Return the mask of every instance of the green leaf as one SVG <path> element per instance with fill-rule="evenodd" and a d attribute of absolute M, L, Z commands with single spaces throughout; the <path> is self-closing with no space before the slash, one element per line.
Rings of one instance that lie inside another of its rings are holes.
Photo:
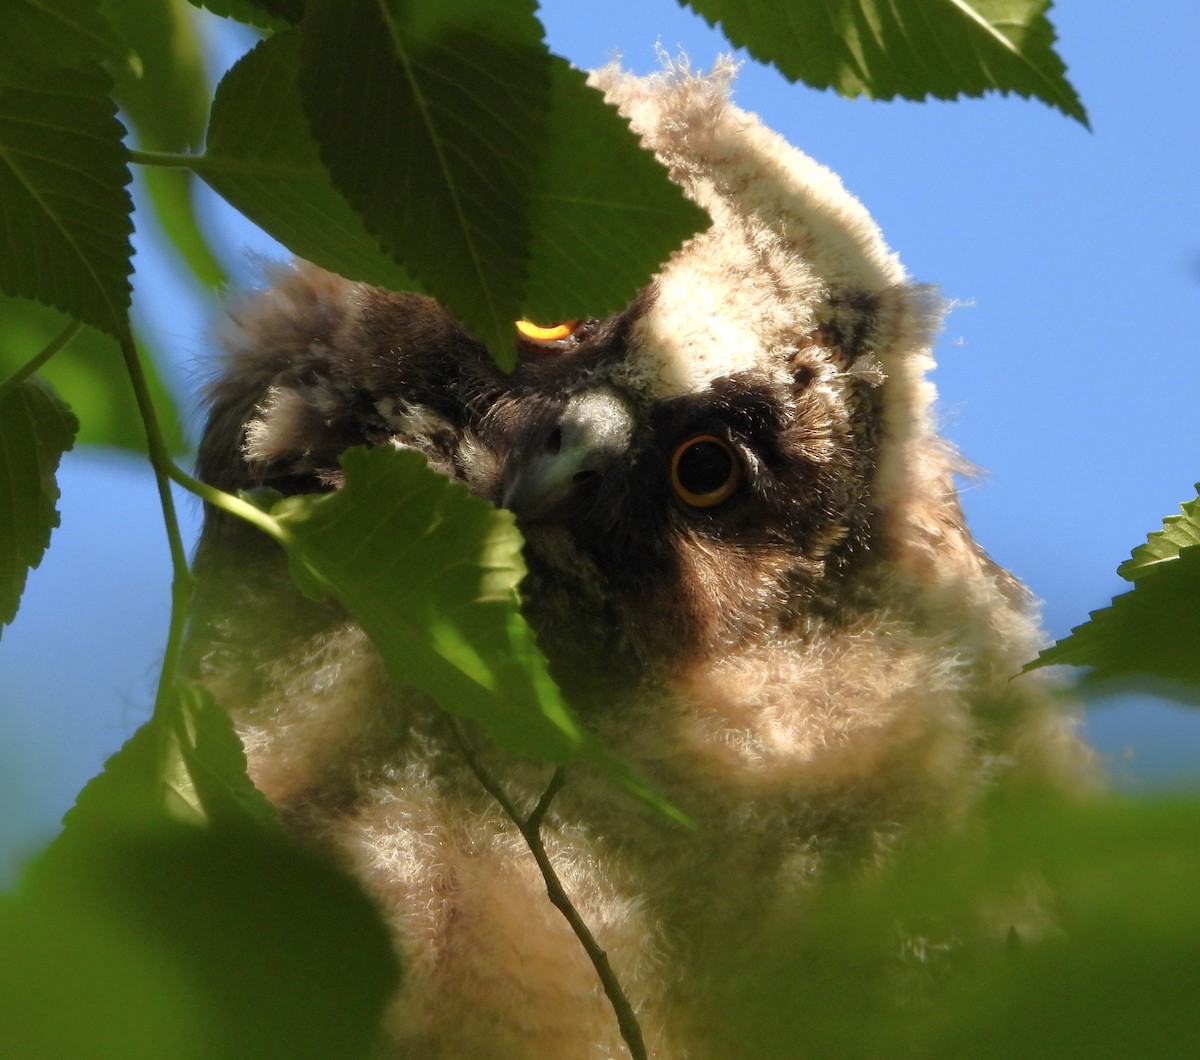
<path fill-rule="evenodd" d="M 1167 517 L 1162 530 L 1148 535 L 1146 543 L 1136 548 L 1129 559 L 1118 567 L 1118 574 L 1130 581 L 1137 581 L 1145 572 L 1161 562 L 1177 558 L 1182 550 L 1200 544 L 1200 484 L 1196 485 L 1198 497 L 1181 505 L 1181 514 Z"/>
<path fill-rule="evenodd" d="M 108 94 L 108 78 L 98 69 L 55 71 L 52 76 L 0 87 L 0 223 L 6 235 L 5 253 L 0 256 L 0 290 L 40 301 L 123 340 L 128 337 L 131 212 L 123 132 Z"/>
<path fill-rule="evenodd" d="M 141 453 L 146 451 L 146 437 L 119 347 L 109 335 L 86 326 L 65 349 L 56 354 L 39 372 L 61 395 L 80 420 L 78 441 L 85 444 L 114 446 Z M 59 312 L 28 300 L 0 295 L 0 379 L 11 375 L 46 347 L 67 321 Z M 172 451 L 179 454 L 186 449 L 182 421 L 173 399 L 154 366 L 156 357 L 139 342 L 138 346 L 162 430 Z"/>
<path fill-rule="evenodd" d="M 297 79 L 299 40 L 296 30 L 285 30 L 260 43 L 228 72 L 219 85 L 213 105 L 205 155 L 195 161 L 194 170 L 224 198 L 300 256 L 344 276 L 394 290 L 413 289 L 414 283 L 366 231 L 360 218 L 335 189 L 317 151 L 302 109 Z"/>
<path fill-rule="evenodd" d="M 45 77 L 51 71 L 107 60 L 117 65 L 130 65 L 131 51 L 101 14 L 96 0 L 9 0 L 0 19 L 0 82 L 9 82 L 35 76 Z"/>
<path fill-rule="evenodd" d="M 60 524 L 56 506 L 59 495 L 55 474 L 62 454 L 72 447 L 78 424 L 72 413 L 47 384 L 33 378 L 0 395 L 0 500 L 3 516 L 0 520 L 0 630 L 15 617 L 29 569 L 36 567 L 49 543 L 51 530 Z"/>
<path fill-rule="evenodd" d="M 87 893 L 71 895 L 69 885 L 50 895 L 0 901 L 0 1054 L 8 1060 L 43 1060 L 87 1057 L 91 1060 L 155 1060 L 168 1056 L 178 1060 L 200 1060 L 203 1013 L 187 966 L 148 949 L 144 935 L 114 921 L 106 909 L 86 904 Z M 84 893 L 88 882 L 85 876 L 75 889 Z"/>
<path fill-rule="evenodd" d="M 265 1057 L 366 1057 L 398 978 L 387 930 L 367 896 L 331 862 L 280 832 L 233 826 L 198 828 L 177 823 L 150 828 L 79 829 L 63 836 L 27 876 L 16 899 L 0 910 L 0 1055 L 34 1060 L 50 1057 L 183 1057 L 255 1060 Z M 89 1013 L 98 997 L 135 1018 L 101 1012 L 96 1020 L 80 1020 L 76 1009 Z"/>
<path fill-rule="evenodd" d="M 542 148 L 550 94 L 549 58 L 531 0 L 450 0 L 437 4 L 407 4 L 397 0 L 311 0 L 302 26 L 301 89 L 311 125 L 335 182 L 385 248 L 494 351 L 512 347 L 512 321 L 520 315 L 530 239 L 529 198 Z"/>
<path fill-rule="evenodd" d="M 551 149 L 545 152 L 531 188 L 531 271 L 521 317 L 546 322 L 607 314 L 627 305 L 650 276 L 683 242 L 712 223 L 704 211 L 686 199 L 652 155 L 640 147 L 624 119 L 603 101 L 602 94 L 586 85 L 586 76 L 555 56 L 551 65 L 552 93 L 546 140 Z"/>
<path fill-rule="evenodd" d="M 248 779 L 244 751 L 228 717 L 207 692 L 195 686 L 180 687 L 167 713 L 153 717 L 105 764 L 104 771 L 87 784 L 64 820 L 66 830 L 60 842 L 70 846 L 76 833 L 97 834 L 111 830 L 153 828 L 172 823 L 253 827 L 271 830 L 278 828 L 274 810 Z"/>
<path fill-rule="evenodd" d="M 1118 570 L 1135 585 L 1131 591 L 1114 598 L 1110 607 L 1091 612 L 1090 620 L 1041 653 L 1026 669 L 1059 663 L 1091 667 L 1084 683 L 1095 684 L 1133 677 L 1168 682 L 1156 691 L 1189 699 L 1200 697 L 1200 624 L 1197 620 L 1197 603 L 1200 597 L 1200 528 L 1197 499 L 1182 505 L 1182 514 L 1166 518 L 1163 530 L 1152 534 Z"/>
<path fill-rule="evenodd" d="M 464 485 L 430 471 L 419 453 L 353 449 L 342 456 L 346 487 L 335 494 L 286 498 L 271 511 L 292 540 L 291 561 L 311 590 L 314 581 L 341 599 L 375 642 L 393 679 L 431 694 L 447 709 L 487 725 L 504 747 L 513 753 L 563 762 L 576 757 L 588 737 L 567 711 L 518 610 L 516 588 L 524 573 L 520 537 L 511 514 L 471 495 Z"/>
<path fill-rule="evenodd" d="M 1193 1002 L 1200 985 L 1200 904 L 1194 900 L 1200 884 L 1200 799 L 1149 801 L 1098 800 L 1077 806 L 1050 799 L 999 801 L 965 827 L 930 837 L 913 832 L 883 865 L 876 860 L 870 872 L 827 873 L 816 889 L 763 923 L 746 924 L 719 940 L 725 968 L 712 1025 L 728 1044 L 713 1055 L 791 1060 L 798 1055 L 838 1057 L 961 1058 L 1052 1060 L 1079 1055 L 1114 1060 L 1192 1056 L 1200 1050 L 1200 1012 Z"/>
<path fill-rule="evenodd" d="M 976 96 L 992 90 L 1038 98 L 1087 125 L 1087 116 L 1076 92 L 1066 79 L 1064 63 L 1054 51 L 1055 33 L 1045 16 L 1050 0 L 823 0 L 814 3 L 789 0 L 686 0 L 713 26 L 719 21 L 730 41 L 763 61 L 773 63 L 786 77 L 848 96 L 865 95 L 877 99 Z"/>
<path fill-rule="evenodd" d="M 200 146 L 209 113 L 210 98 L 201 45 L 187 0 L 103 0 L 110 19 L 122 27 L 141 60 L 139 72 L 124 68 L 113 69 L 115 98 L 135 127 L 139 146 L 149 151 L 180 152 Z M 147 167 L 144 174 L 151 201 L 165 232 L 198 281 L 210 288 L 222 287 L 226 278 L 198 223 L 191 197 L 193 176 L 183 169 Z"/>
<path fill-rule="evenodd" d="M 310 592 L 317 588 L 336 595 L 378 647 L 391 678 L 430 694 L 445 709 L 479 723 L 509 753 L 561 763 L 579 759 L 590 763 L 660 810 L 680 820 L 679 816 L 582 728 L 562 699 L 518 606 L 517 587 L 525 572 L 519 535 L 512 514 L 470 494 L 464 485 L 431 471 L 418 453 L 362 448 L 348 450 L 342 458 L 346 486 L 337 493 L 286 498 L 271 511 L 280 524 L 297 583 Z"/>
<path fill-rule="evenodd" d="M 1083 1055 L 1100 1060 L 1124 1060 L 1129 1057 L 1166 1059 L 1200 1054 L 1200 1012 L 1194 1002 L 1200 988 L 1200 903 L 1196 902 L 1200 879 L 1197 839 L 1200 835 L 1200 800 L 1193 798 L 1103 803 L 1079 808 L 1049 807 L 1010 822 L 1009 850 L 1020 850 L 1043 871 L 1050 888 L 1055 923 L 1016 953 L 953 969 L 946 994 L 934 1003 L 941 1013 L 931 1022 L 929 1049 L 920 1055 L 944 1058 L 968 1056 L 999 1060 L 1015 1057 L 1048 1058 Z"/>
<path fill-rule="evenodd" d="M 1163 687 L 1158 691 L 1193 698 L 1200 695 L 1200 624 L 1197 620 L 1197 603 L 1200 599 L 1200 547 L 1183 550 L 1178 557 L 1142 571 L 1133 590 L 1114 598 L 1111 606 L 1091 613 L 1090 620 L 1044 651 L 1028 668 L 1062 663 L 1093 668 L 1083 679 L 1088 685 L 1136 676 L 1177 683 L 1184 688 Z"/>

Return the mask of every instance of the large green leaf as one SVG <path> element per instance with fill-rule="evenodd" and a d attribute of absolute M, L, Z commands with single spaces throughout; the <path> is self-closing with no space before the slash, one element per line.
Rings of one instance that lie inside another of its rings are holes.
<path fill-rule="evenodd" d="M 341 275 L 393 289 L 411 289 L 416 285 L 365 230 L 361 220 L 333 185 L 316 149 L 302 109 L 297 81 L 299 42 L 296 30 L 285 30 L 260 43 L 227 73 L 217 89 L 207 139 L 207 152 L 193 164 L 196 172 L 220 194 L 295 253 Z"/>
<path fill-rule="evenodd" d="M 59 393 L 81 421 L 77 441 L 87 444 L 115 446 L 138 452 L 146 451 L 146 435 L 119 347 L 108 334 L 85 326 L 75 338 L 40 369 L 40 373 Z M 59 312 L 33 302 L 0 294 L 0 380 L 13 374 L 47 346 L 68 320 Z M 156 357 L 138 341 L 138 346 L 160 424 L 171 451 L 178 453 L 186 449 L 182 421 L 173 399 L 154 366 Z"/>
<path fill-rule="evenodd" d="M 291 540 L 291 559 L 301 583 L 333 591 L 355 615 L 380 650 L 393 679 L 428 691 L 447 709 L 485 724 L 510 752 L 562 762 L 578 756 L 588 737 L 565 707 L 519 611 L 516 588 L 524 573 L 520 536 L 511 514 L 471 495 L 464 485 L 430 471 L 419 453 L 353 449 L 342 456 L 346 487 L 335 494 L 286 498 L 271 510 Z"/>
<path fill-rule="evenodd" d="M 604 315 L 626 305 L 662 262 L 688 238 L 712 223 L 705 212 L 687 200 L 650 153 L 640 148 L 626 121 L 585 83 L 585 75 L 557 57 L 551 62 L 552 94 L 546 137 L 547 145 L 531 189 L 531 267 L 522 317 L 545 322 Z"/>
<path fill-rule="evenodd" d="M 130 50 L 103 16 L 96 0 L 8 0 L 0 18 L 0 83 L 35 75 L 48 76 L 51 71 L 106 60 L 120 66 L 131 63 Z"/>
<path fill-rule="evenodd" d="M 1153 533 L 1118 570 L 1135 585 L 1131 591 L 1114 598 L 1111 606 L 1091 613 L 1090 621 L 1073 629 L 1070 635 L 1044 651 L 1028 668 L 1062 663 L 1092 668 L 1083 680 L 1092 683 L 1132 677 L 1163 679 L 1170 683 L 1160 691 L 1192 700 L 1200 697 L 1200 513 L 1200 497 L 1183 505 L 1182 514 L 1166 518 L 1163 530 Z"/>
<path fill-rule="evenodd" d="M 517 587 L 525 572 L 519 535 L 512 514 L 470 494 L 464 485 L 431 471 L 420 454 L 382 449 L 350 449 L 342 458 L 346 486 L 337 493 L 286 498 L 273 507 L 297 582 L 309 591 L 333 593 L 361 624 L 379 650 L 392 679 L 429 693 L 443 708 L 481 724 L 510 753 L 556 762 L 587 761 L 624 785 L 630 791 L 678 819 L 680 815 L 661 801 L 581 727 L 562 699 L 519 608 Z"/>
<path fill-rule="evenodd" d="M 51 305 L 122 340 L 128 337 L 131 212 L 125 150 L 106 75 L 97 68 L 64 70 L 0 87 L 0 225 L 6 240 L 0 259 L 0 290 Z"/>
<path fill-rule="evenodd" d="M 151 830 L 108 831 L 61 841 L 28 877 L 15 900 L 0 908 L 0 1054 L 11 1060 L 62 1058 L 257 1060 L 268 1057 L 313 1060 L 366 1057 L 397 982 L 397 968 L 387 932 L 372 903 L 332 862 L 278 833 L 226 827 L 203 829 L 176 824 Z M 76 1009 L 91 1013 L 98 997 L 134 1018 L 99 1012 L 95 1021 L 80 1019 Z"/>
<path fill-rule="evenodd" d="M 1200 885 L 1200 800 L 1111 801 L 1073 809 L 1045 807 L 1011 822 L 1007 848 L 1024 852 L 1042 871 L 1050 889 L 1043 919 L 1055 918 L 1015 953 L 951 969 L 945 994 L 936 998 L 928 1019 L 928 1048 L 922 1055 L 947 1060 L 967 1056 L 988 1060 L 1085 1056 L 1099 1060 L 1167 1060 L 1200 1054 L 1200 1010 L 1194 1002 L 1200 990 L 1200 905 L 1195 899 Z"/>
<path fill-rule="evenodd" d="M 145 934 L 115 921 L 106 907 L 88 903 L 86 875 L 72 893 L 69 885 L 39 898 L 0 897 L 0 1054 L 8 1060 L 63 1060 L 86 1057 L 90 1060 L 157 1060 L 166 1056 L 180 1060 L 202 1060 L 201 1030 L 204 1022 L 192 975 L 182 960 L 171 961 L 147 945 Z"/>
<path fill-rule="evenodd" d="M 0 630 L 15 616 L 29 569 L 37 566 L 49 542 L 51 531 L 60 523 L 56 506 L 59 495 L 55 474 L 62 454 L 72 447 L 78 424 L 71 412 L 48 385 L 34 378 L 0 393 L 0 508 L 4 509 L 0 521 Z"/>
<path fill-rule="evenodd" d="M 385 248 L 494 351 L 512 346 L 512 321 L 520 315 L 530 239 L 529 198 L 542 149 L 550 92 L 549 59 L 531 0 L 449 0 L 436 4 L 410 4 L 395 0 L 310 0 L 303 23 L 300 84 L 311 125 L 335 182 Z"/>
<path fill-rule="evenodd" d="M 270 806 L 248 779 L 242 747 L 227 716 L 204 690 L 185 686 L 129 740 L 82 793 L 64 821 L 64 831 L 27 872 L 17 896 L 0 914 L 0 1055 L 33 1059 L 49 1056 L 230 1058 L 364 1056 L 398 974 L 387 931 L 367 897 L 332 864 L 286 836 Z M 74 1012 L 79 997 L 104 999 L 136 1012 L 136 1022 L 109 1015 L 80 1021 Z M 45 973 L 53 966 L 56 991 L 45 990 Z"/>
<path fill-rule="evenodd" d="M 720 23 L 733 44 L 747 47 L 756 58 L 775 64 L 787 77 L 849 96 L 866 95 L 875 98 L 951 98 L 994 90 L 1039 98 L 1087 125 L 1086 113 L 1054 49 L 1055 33 L 1045 16 L 1050 0 L 722 0 L 685 0 L 711 24 Z"/>
<path fill-rule="evenodd" d="M 210 98 L 201 45 L 190 5 L 184 0 L 103 0 L 110 19 L 121 27 L 140 58 L 138 69 L 114 68 L 114 94 L 125 115 L 133 122 L 139 148 L 152 151 L 178 152 L 197 148 L 202 141 L 209 110 Z M 183 169 L 148 167 L 143 171 L 153 208 L 166 234 L 194 275 L 205 287 L 222 287 L 226 278 L 198 223 L 191 196 L 194 176 Z"/>
<path fill-rule="evenodd" d="M 723 944 L 729 964 L 716 1010 L 714 1055 L 790 1060 L 797 1056 L 947 1060 L 962 1058 L 1060 1060 L 1064 1057 L 1165 1060 L 1200 1054 L 1200 1011 L 1193 1001 L 1200 987 L 1200 855 L 1200 799 L 1149 802 L 1106 800 L 1071 807 L 1049 799 L 996 807 L 994 816 L 931 840 L 913 835 L 871 874 L 830 875 L 767 924 L 750 924 Z"/>
<path fill-rule="evenodd" d="M 334 866 L 285 836 L 268 804 L 247 778 L 242 748 L 227 717 L 204 691 L 186 687 L 112 758 L 67 816 L 63 833 L 28 871 L 16 899 L 0 912 L 0 1010 L 0 1053 L 7 1057 L 82 1056 L 235 1058 L 360 1056 L 366 1054 L 397 974 L 388 934 L 368 898 Z M 99 996 L 137 1011 L 137 1025 L 110 1016 L 81 1023 L 74 1015 L 75 995 Z M 55 984 L 69 984 L 67 996 L 45 991 L 43 974 L 53 965 Z M 70 943 L 58 932 L 46 929 L 56 923 L 70 925 Z M 113 983 L 132 993 L 111 999 Z M 161 1039 L 173 1031 L 177 1040 L 167 1049 Z M 32 919 L 39 931 L 21 930 Z"/>

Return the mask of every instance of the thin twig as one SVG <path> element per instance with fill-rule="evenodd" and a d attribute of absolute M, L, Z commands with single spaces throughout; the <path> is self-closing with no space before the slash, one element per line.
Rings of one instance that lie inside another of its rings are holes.
<path fill-rule="evenodd" d="M 52 357 L 68 344 L 82 328 L 83 324 L 77 320 L 72 320 L 34 357 L 9 377 L 0 382 L 0 403 L 22 383 L 34 374 Z"/>
<path fill-rule="evenodd" d="M 452 728 L 468 765 L 486 791 L 495 799 L 523 836 L 542 873 L 550 901 L 562 913 L 590 959 L 616 1016 L 621 1034 L 629 1050 L 632 1060 L 646 1060 L 647 1054 L 637 1018 L 612 969 L 605 952 L 571 902 L 552 865 L 541 837 L 540 826 L 554 796 L 564 783 L 565 773 L 561 766 L 557 769 L 535 807 L 527 817 L 522 816 L 493 775 L 485 767 L 458 720 L 451 717 Z"/>
<path fill-rule="evenodd" d="M 146 434 L 151 465 L 154 471 L 172 564 L 172 598 L 167 642 L 155 700 L 155 717 L 165 717 L 174 697 L 176 676 L 193 585 L 193 579 L 188 564 L 170 485 L 170 472 L 175 466 L 161 431 L 147 379 L 137 350 L 131 338 L 126 337 L 119 343 Z"/>

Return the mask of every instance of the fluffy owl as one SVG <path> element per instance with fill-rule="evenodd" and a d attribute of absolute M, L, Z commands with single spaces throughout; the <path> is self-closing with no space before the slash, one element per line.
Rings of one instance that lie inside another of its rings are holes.
<path fill-rule="evenodd" d="M 913 284 L 866 212 L 833 175 L 729 102 L 730 64 L 702 77 L 677 67 L 643 80 L 609 67 L 592 78 L 713 224 L 681 247 L 625 312 L 554 329 L 524 328 L 521 363 L 510 376 L 434 301 L 349 282 L 304 264 L 277 271 L 272 287 L 235 309 L 200 455 L 200 475 L 225 490 L 267 485 L 288 494 L 339 488 L 338 454 L 357 444 L 419 449 L 437 469 L 514 512 L 527 543 L 523 604 L 555 675 L 586 724 L 697 822 L 693 831 L 657 817 L 581 767 L 571 770 L 542 827 L 548 852 L 574 904 L 606 952 L 639 1017 L 650 1055 L 661 1058 L 721 1056 L 706 1025 L 703 983 L 728 942 L 819 899 L 822 878 L 836 867 L 874 864 L 909 832 L 954 828 L 989 789 L 1084 784 L 1089 757 L 1037 678 L 1009 681 L 1038 645 L 1026 590 L 982 552 L 965 527 L 954 483 L 955 455 L 933 428 L 929 345 L 941 311 L 931 290 Z M 523 840 L 465 764 L 443 713 L 417 693 L 390 683 L 368 639 L 337 605 L 300 598 L 275 545 L 250 528 L 210 511 L 196 563 L 202 585 L 191 638 L 192 671 L 234 715 L 254 779 L 293 828 L 353 869 L 390 923 L 406 974 L 381 1035 L 398 1056 L 601 1059 L 628 1054 L 592 966 L 555 908 Z M 504 758 L 476 734 L 482 757 L 519 805 L 531 806 L 549 778 L 548 766 Z"/>

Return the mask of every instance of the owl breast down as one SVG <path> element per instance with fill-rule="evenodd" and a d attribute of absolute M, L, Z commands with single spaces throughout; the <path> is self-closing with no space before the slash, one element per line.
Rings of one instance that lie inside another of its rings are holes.
<path fill-rule="evenodd" d="M 641 80 L 607 68 L 593 78 L 714 224 L 685 244 L 623 313 L 555 328 L 519 327 L 520 364 L 510 376 L 434 301 L 349 282 L 302 263 L 275 271 L 271 287 L 233 310 L 223 371 L 211 388 L 199 473 L 225 490 L 267 485 L 289 494 L 339 488 L 339 455 L 354 444 L 418 449 L 436 469 L 515 513 L 526 540 L 525 610 L 559 682 L 585 723 L 697 823 L 690 830 L 654 815 L 581 767 L 570 769 L 542 827 L 548 853 L 572 902 L 605 951 L 638 1017 L 652 1057 L 720 1057 L 704 993 L 731 946 L 759 937 L 820 898 L 822 879 L 836 868 L 876 866 L 906 835 L 956 828 L 989 790 L 1085 784 L 1089 758 L 1036 676 L 1009 680 L 1036 651 L 1038 636 L 1024 589 L 977 546 L 964 525 L 953 480 L 954 455 L 932 428 L 929 342 L 940 312 L 931 291 L 911 283 L 862 207 L 831 174 L 728 102 L 728 69 L 702 78 L 680 70 Z M 598 1059 L 629 1055 L 593 967 L 547 892 L 527 845 L 466 765 L 446 716 L 415 691 L 391 683 L 365 634 L 334 603 L 316 604 L 296 593 L 277 547 L 250 528 L 210 511 L 196 561 L 199 588 L 190 649 L 192 669 L 236 719 L 254 779 L 295 831 L 329 850 L 360 878 L 393 930 L 405 977 L 380 1036 L 397 1056 Z M 535 804 L 550 767 L 505 758 L 474 733 L 482 760 L 524 811 Z"/>

